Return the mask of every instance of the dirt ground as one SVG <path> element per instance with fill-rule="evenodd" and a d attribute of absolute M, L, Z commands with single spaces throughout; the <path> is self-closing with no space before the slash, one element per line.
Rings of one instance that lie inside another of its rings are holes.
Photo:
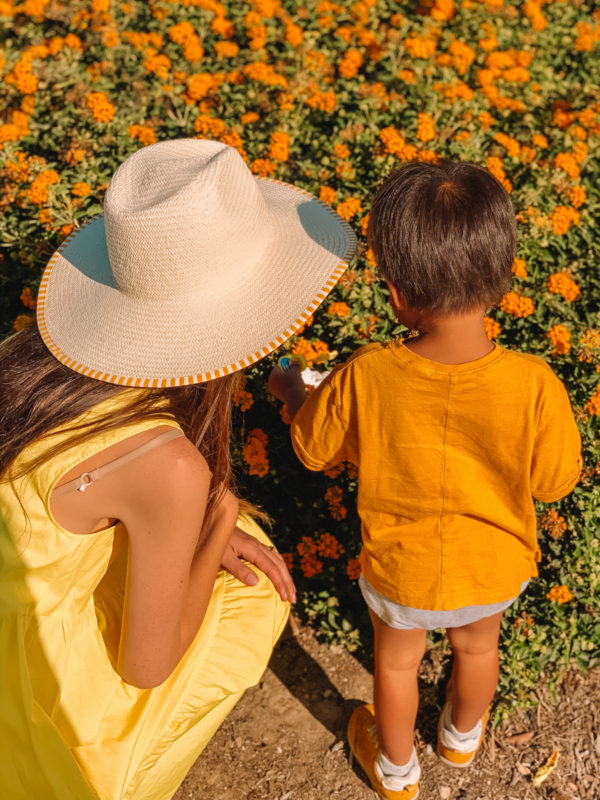
<path fill-rule="evenodd" d="M 359 703 L 371 700 L 371 676 L 367 668 L 344 649 L 320 644 L 311 630 L 294 625 L 295 635 L 289 628 L 276 648 L 269 667 L 259 685 L 248 691 L 195 764 L 174 799 L 179 800 L 376 800 L 359 767 L 349 767 L 345 730 L 349 716 Z M 424 662 L 421 708 L 417 722 L 417 745 L 422 771 L 419 800 L 600 800 L 600 667 L 586 676 L 576 670 L 566 675 L 557 692 L 556 706 L 546 688 L 538 688 L 538 705 L 525 711 L 517 710 L 492 733 L 488 732 L 485 744 L 470 769 L 461 770 L 444 765 L 435 755 L 436 728 L 448 669 L 447 660 L 431 659 Z M 559 752 L 558 765 L 543 784 L 534 788 L 531 777 L 555 749 Z"/>

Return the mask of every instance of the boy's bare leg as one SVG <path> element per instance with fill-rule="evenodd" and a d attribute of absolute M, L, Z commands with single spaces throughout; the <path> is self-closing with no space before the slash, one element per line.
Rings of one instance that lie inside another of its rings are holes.
<path fill-rule="evenodd" d="M 452 723 L 459 732 L 471 731 L 478 723 L 494 696 L 498 682 L 499 670 L 498 644 L 502 614 L 500 613 L 461 627 L 447 629 L 446 634 L 452 647 L 454 658 L 451 676 Z"/>
<path fill-rule="evenodd" d="M 374 680 L 374 701 L 378 738 L 381 751 L 393 764 L 404 765 L 411 759 L 414 739 L 414 728 L 419 700 L 418 696 L 417 671 L 426 647 L 426 631 L 419 629 L 400 630 L 389 627 L 371 611 L 369 611 L 374 630 L 375 671 Z"/>

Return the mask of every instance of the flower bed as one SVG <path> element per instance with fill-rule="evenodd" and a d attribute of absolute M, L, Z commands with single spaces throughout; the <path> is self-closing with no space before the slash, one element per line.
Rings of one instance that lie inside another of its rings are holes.
<path fill-rule="evenodd" d="M 152 0 L 145 2 L 26 0 L 21 4 L 0 0 L 0 22 L 4 47 L 0 63 L 4 104 L 0 130 L 0 160 L 3 250 L 0 256 L 0 320 L 3 334 L 31 322 L 41 270 L 55 246 L 83 220 L 100 211 L 103 193 L 114 168 L 138 147 L 181 135 L 215 138 L 236 147 L 256 174 L 291 181 L 314 193 L 344 216 L 361 235 L 358 258 L 308 326 L 288 346 L 312 364 L 339 362 L 368 340 L 380 341 L 399 334 L 364 238 L 373 188 L 396 165 L 414 159 L 462 158 L 485 164 L 510 190 L 519 222 L 520 241 L 513 288 L 487 316 L 488 335 L 501 343 L 545 357 L 568 387 L 584 442 L 585 470 L 572 496 L 550 507 L 539 507 L 543 560 L 541 577 L 505 617 L 503 656 L 505 697 L 521 694 L 550 664 L 564 665 L 573 658 L 584 667 L 598 662 L 600 557 L 598 535 L 600 456 L 598 421 L 600 414 L 600 245 L 592 224 L 600 209 L 599 164 L 592 157 L 600 142 L 600 15 L 590 0 L 574 3 L 537 0 L 425 0 L 419 5 L 378 0 L 308 2 L 300 8 L 291 1 Z M 359 528 L 354 505 L 356 474 L 349 464 L 322 475 L 307 473 L 296 463 L 289 444 L 286 415 L 265 391 L 266 364 L 251 370 L 236 400 L 238 408 L 240 483 L 275 517 L 274 537 L 290 563 L 302 592 L 302 608 L 332 638 L 357 647 L 368 628 L 356 585 Z"/>

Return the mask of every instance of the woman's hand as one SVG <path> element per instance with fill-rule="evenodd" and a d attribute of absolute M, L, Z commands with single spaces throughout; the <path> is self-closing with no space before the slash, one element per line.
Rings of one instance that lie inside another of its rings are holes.
<path fill-rule="evenodd" d="M 284 560 L 280 554 L 272 548 L 263 545 L 260 541 L 236 527 L 231 536 L 222 559 L 221 566 L 239 580 L 248 585 L 256 585 L 258 578 L 254 571 L 243 562 L 248 561 L 263 572 L 270 579 L 283 601 L 296 602 L 296 592 L 295 587 Z"/>

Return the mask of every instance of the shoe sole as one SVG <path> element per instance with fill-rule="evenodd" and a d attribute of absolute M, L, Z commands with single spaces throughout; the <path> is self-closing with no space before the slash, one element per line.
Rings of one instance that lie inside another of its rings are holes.
<path fill-rule="evenodd" d="M 452 761 L 447 758 L 438 750 L 437 754 L 441 761 L 442 761 L 446 764 L 455 768 L 462 769 L 469 767 L 475 759 L 475 754 L 466 762 L 460 763 Z"/>

